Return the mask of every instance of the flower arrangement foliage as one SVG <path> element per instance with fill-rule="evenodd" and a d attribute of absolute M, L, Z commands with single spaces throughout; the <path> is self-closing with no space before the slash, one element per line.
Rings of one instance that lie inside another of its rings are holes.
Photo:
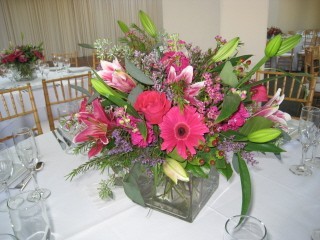
<path fill-rule="evenodd" d="M 290 119 L 289 115 L 280 111 L 279 106 L 284 97 L 279 90 L 273 98 L 269 100 L 263 83 L 272 79 L 256 81 L 253 76 L 269 58 L 290 50 L 300 41 L 301 36 L 294 36 L 283 40 L 277 36 L 269 42 L 265 50 L 265 55 L 250 71 L 251 55 L 237 56 L 237 50 L 240 41 L 237 37 L 228 41 L 219 36 L 215 38 L 217 43 L 215 48 L 204 51 L 180 39 L 177 34 L 160 33 L 148 15 L 140 10 L 139 15 L 142 28 L 134 24 L 129 27 L 125 23 L 118 21 L 119 26 L 126 36 L 121 39 L 121 44 L 115 45 L 104 39 L 98 39 L 91 47 L 96 49 L 98 55 L 101 59 L 102 70 L 95 72 L 96 77 L 92 79 L 92 85 L 97 93 L 92 97 L 83 101 L 80 109 L 76 116 L 79 122 L 84 126 L 84 130 L 77 134 L 74 139 L 78 146 L 75 152 L 88 151 L 89 161 L 73 170 L 68 177 L 72 178 L 94 167 L 103 171 L 110 166 L 116 174 L 111 180 L 115 183 L 117 174 L 125 174 L 129 172 L 133 163 L 138 163 L 144 166 L 151 177 L 160 178 L 164 176 L 169 177 L 175 184 L 179 181 L 189 181 L 189 175 L 206 178 L 211 168 L 215 169 L 229 180 L 235 170 L 240 175 L 242 188 L 242 215 L 248 211 L 251 197 L 251 184 L 247 164 L 256 164 L 252 152 L 271 152 L 277 155 L 284 151 L 278 145 L 278 139 L 285 135 L 286 121 Z M 103 181 L 100 187 L 101 197 L 112 195 L 109 182 Z M 132 198 L 138 197 L 135 189 L 125 193 Z M 233 160 L 226 158 L 228 152 L 233 152 Z M 260 107 L 252 107 L 261 102 L 267 102 Z M 128 184 L 131 179 L 125 178 L 124 184 Z M 135 183 L 131 182 L 130 189 L 135 188 Z M 88 47 L 88 43 L 79 45 Z"/>
<path fill-rule="evenodd" d="M 11 44 L 8 48 L 9 49 L 4 49 L 0 54 L 0 64 L 4 66 L 8 69 L 12 69 L 13 68 L 19 72 L 20 72 L 21 76 L 31 76 L 33 71 L 34 66 L 38 60 L 42 60 L 44 59 L 42 43 L 38 44 L 40 45 L 24 44 L 23 43 L 20 45 L 15 45 Z M 23 41 L 23 35 L 22 37 L 22 43 Z"/>

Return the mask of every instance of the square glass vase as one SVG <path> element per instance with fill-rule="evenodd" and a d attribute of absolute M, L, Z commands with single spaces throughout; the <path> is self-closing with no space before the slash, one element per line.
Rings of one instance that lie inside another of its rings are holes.
<path fill-rule="evenodd" d="M 153 179 L 146 175 L 140 175 L 138 181 L 139 189 L 147 207 L 189 222 L 193 222 L 196 217 L 218 187 L 219 183 L 219 174 L 213 166 L 210 171 L 208 178 L 202 178 L 193 176 L 189 176 L 191 181 L 187 182 L 179 181 L 176 185 L 169 178 L 165 176 L 155 184 L 154 179 Z"/>

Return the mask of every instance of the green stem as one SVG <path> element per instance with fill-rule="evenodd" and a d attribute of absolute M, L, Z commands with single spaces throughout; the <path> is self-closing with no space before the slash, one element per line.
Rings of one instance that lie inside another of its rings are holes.
<path fill-rule="evenodd" d="M 262 65 L 266 63 L 266 61 L 270 58 L 266 56 L 264 56 L 249 72 L 239 83 L 237 87 L 238 88 L 239 88 L 245 83 L 250 80 L 253 75 L 259 70 Z"/>

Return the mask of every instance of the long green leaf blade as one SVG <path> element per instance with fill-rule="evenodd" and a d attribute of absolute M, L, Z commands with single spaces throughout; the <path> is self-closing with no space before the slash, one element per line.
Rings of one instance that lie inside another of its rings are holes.
<path fill-rule="evenodd" d="M 243 159 L 239 153 L 238 154 L 238 161 L 240 176 L 241 185 L 242 189 L 242 200 L 241 215 L 246 215 L 248 212 L 250 206 L 251 198 L 251 181 L 249 172 L 247 166 L 246 162 Z"/>

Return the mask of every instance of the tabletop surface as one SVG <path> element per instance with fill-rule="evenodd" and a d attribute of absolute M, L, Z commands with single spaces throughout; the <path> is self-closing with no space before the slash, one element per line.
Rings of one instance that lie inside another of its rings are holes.
<path fill-rule="evenodd" d="M 69 239 L 69 240 L 84 239 L 140 240 L 149 239 L 158 240 L 163 239 L 194 240 L 223 239 L 224 224 L 229 217 L 240 213 L 241 203 L 241 189 L 239 177 L 236 173 L 228 183 L 221 175 L 219 186 L 193 223 L 189 223 L 150 209 L 141 207 L 127 198 L 122 188 L 115 189 L 115 200 L 104 201 L 99 198 L 97 189 L 99 181 L 107 178 L 107 173 L 102 175 L 97 171 L 91 171 L 77 177 L 72 181 L 66 180 L 66 176 L 75 168 L 86 161 L 88 157 L 81 155 L 70 155 L 62 151 L 58 143 L 51 132 L 36 137 L 42 160 L 46 163 L 44 169 L 38 173 L 38 180 L 40 187 L 45 187 L 50 189 L 52 193 L 47 202 L 53 232 L 56 240 Z M 313 176 L 303 177 L 294 175 L 289 170 L 289 165 L 300 163 L 301 151 L 301 145 L 297 140 L 293 140 L 283 146 L 286 151 L 279 160 L 270 154 L 256 154 L 255 159 L 259 161 L 258 165 L 249 167 L 253 188 L 253 194 L 251 210 L 250 214 L 256 217 L 265 223 L 268 231 L 268 239 L 284 239 L 297 240 L 310 239 L 312 230 L 320 228 L 320 169 L 313 169 Z M 0 212 L 0 232 L 11 232 L 9 217 L 7 212 Z M 32 189 L 32 183 L 26 189 Z M 0 196 L 4 197 L 3 191 Z"/>

